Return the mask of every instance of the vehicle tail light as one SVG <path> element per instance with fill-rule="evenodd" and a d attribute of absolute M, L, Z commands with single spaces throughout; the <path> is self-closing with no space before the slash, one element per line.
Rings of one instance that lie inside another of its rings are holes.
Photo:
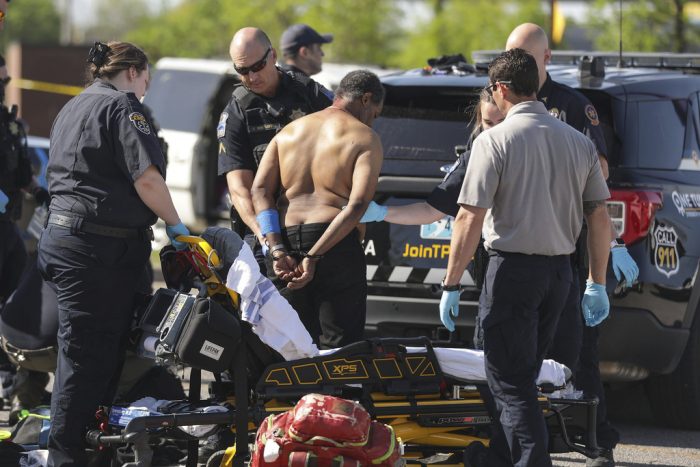
<path fill-rule="evenodd" d="M 655 212 L 662 207 L 662 194 L 654 191 L 624 190 L 611 190 L 611 197 L 607 202 L 607 208 L 613 225 L 618 235 L 629 245 L 634 243 L 646 237 L 653 223 Z"/>

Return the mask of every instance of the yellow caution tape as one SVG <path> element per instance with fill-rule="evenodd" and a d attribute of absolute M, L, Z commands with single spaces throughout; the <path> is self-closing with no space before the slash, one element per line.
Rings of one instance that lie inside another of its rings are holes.
<path fill-rule="evenodd" d="M 13 79 L 11 84 L 21 89 L 46 92 L 74 96 L 80 94 L 84 89 L 83 87 L 61 84 L 33 80 L 23 79 Z"/>

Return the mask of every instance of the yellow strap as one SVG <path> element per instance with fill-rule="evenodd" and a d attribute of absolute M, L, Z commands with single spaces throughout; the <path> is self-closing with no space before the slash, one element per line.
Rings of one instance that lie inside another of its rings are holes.
<path fill-rule="evenodd" d="M 224 455 L 220 464 L 220 467 L 232 467 L 233 458 L 234 458 L 236 452 L 236 448 L 235 444 L 232 446 L 227 448 L 225 451 Z"/>
<path fill-rule="evenodd" d="M 46 92 L 74 96 L 80 94 L 84 89 L 83 87 L 54 83 L 18 78 L 20 79 L 13 79 L 11 84 L 21 89 Z"/>

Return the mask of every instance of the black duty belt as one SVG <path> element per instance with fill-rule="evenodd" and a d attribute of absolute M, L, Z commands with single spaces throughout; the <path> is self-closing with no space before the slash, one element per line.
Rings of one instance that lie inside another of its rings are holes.
<path fill-rule="evenodd" d="M 152 238 L 152 232 L 150 228 L 141 229 L 133 228 L 123 228 L 101 225 L 86 221 L 82 217 L 50 213 L 48 217 L 47 223 L 77 230 L 82 232 L 104 236 L 120 238 L 130 238 L 145 237 Z"/>

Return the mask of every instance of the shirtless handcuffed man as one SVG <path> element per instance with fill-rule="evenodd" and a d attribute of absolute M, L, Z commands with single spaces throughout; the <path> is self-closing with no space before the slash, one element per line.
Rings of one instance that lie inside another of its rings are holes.
<path fill-rule="evenodd" d="M 333 106 L 294 121 L 284 128 L 270 143 L 260 163 L 251 191 L 258 222 L 269 245 L 276 275 L 289 284 L 281 292 L 298 313 L 308 331 L 321 348 L 339 347 L 362 339 L 366 313 L 366 263 L 357 224 L 374 195 L 383 156 L 380 139 L 370 126 L 382 110 L 384 90 L 377 76 L 365 70 L 356 70 L 345 76 L 336 91 Z"/>

